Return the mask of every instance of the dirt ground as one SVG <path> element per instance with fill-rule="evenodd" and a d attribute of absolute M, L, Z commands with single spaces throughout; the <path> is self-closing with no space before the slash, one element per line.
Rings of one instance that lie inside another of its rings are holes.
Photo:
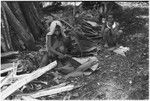
<path fill-rule="evenodd" d="M 149 75 L 148 60 L 149 62 L 148 53 L 148 30 L 149 26 L 148 21 L 148 4 L 144 3 L 132 3 L 128 2 L 126 3 L 120 3 L 121 6 L 124 7 L 124 10 L 128 9 L 132 12 L 136 9 L 140 9 L 135 13 L 138 18 L 137 20 L 145 21 L 140 29 L 134 28 L 136 29 L 132 29 L 131 28 L 132 32 L 128 33 L 128 31 L 125 31 L 125 36 L 122 40 L 122 45 L 130 48 L 130 51 L 126 53 L 126 57 L 108 52 L 107 51 L 101 52 L 99 52 L 100 69 L 89 76 L 86 76 L 78 78 L 73 78 L 69 80 L 78 84 L 83 85 L 85 85 L 79 88 L 67 93 L 65 99 L 70 99 L 74 100 L 75 99 L 90 100 L 111 99 L 148 99 L 149 91 L 148 92 L 149 87 L 148 85 Z M 63 99 L 64 97 L 60 98 L 57 99 Z"/>
<path fill-rule="evenodd" d="M 89 76 L 84 76 L 80 77 L 70 78 L 67 81 L 71 82 L 77 85 L 78 85 L 82 86 L 78 88 L 69 92 L 67 92 L 45 98 L 46 97 L 42 97 L 39 99 L 61 99 L 68 100 L 66 99 L 77 100 L 90 100 L 111 99 L 130 99 L 134 100 L 141 99 L 148 99 L 149 93 L 148 89 L 149 89 L 148 83 L 149 77 L 149 73 L 148 62 L 149 64 L 148 51 L 148 30 L 149 26 L 148 19 L 148 5 L 147 3 L 129 2 L 118 2 L 123 8 L 126 15 L 123 20 L 121 20 L 122 23 L 127 21 L 129 27 L 125 27 L 128 28 L 124 30 L 124 36 L 121 41 L 121 45 L 131 48 L 129 49 L 131 50 L 126 53 L 126 57 L 107 51 L 99 52 L 98 58 L 99 56 L 100 66 L 99 64 L 100 69 L 94 72 Z M 130 25 L 130 21 L 129 19 L 131 13 L 135 16 L 131 19 L 137 24 Z"/>
<path fill-rule="evenodd" d="M 123 56 L 106 50 L 100 51 L 98 52 L 99 68 L 99 69 L 95 71 L 90 75 L 70 78 L 62 82 L 70 82 L 76 85 L 81 86 L 73 90 L 50 96 L 47 96 L 38 98 L 38 99 L 47 100 L 87 100 L 116 99 L 121 99 L 119 100 L 130 99 L 134 100 L 141 99 L 148 99 L 149 95 L 149 55 L 148 48 L 149 32 L 148 27 L 149 29 L 149 23 L 148 4 L 144 2 L 116 2 L 123 7 L 123 11 L 124 16 L 120 17 L 119 21 L 124 27 L 125 25 L 124 34 L 119 44 L 125 47 L 129 47 L 130 49 L 127 53 L 126 51 L 126 56 Z M 46 73 L 46 74 L 26 85 L 28 89 L 24 89 L 23 93 L 33 92 L 30 88 L 31 88 L 31 84 L 35 81 L 38 85 L 39 80 L 43 80 L 48 81 L 48 87 L 52 86 L 57 85 L 57 83 L 53 81 L 49 81 L 54 77 L 50 73 Z M 46 88 L 47 86 L 42 84 L 39 89 Z M 32 69 L 36 68 L 36 66 L 33 68 L 33 64 L 28 64 L 28 61 L 25 62 L 29 65 L 32 65 Z M 40 62 L 36 61 L 32 60 L 32 61 L 36 62 Z M 36 57 L 40 57 L 42 56 L 38 56 Z"/>

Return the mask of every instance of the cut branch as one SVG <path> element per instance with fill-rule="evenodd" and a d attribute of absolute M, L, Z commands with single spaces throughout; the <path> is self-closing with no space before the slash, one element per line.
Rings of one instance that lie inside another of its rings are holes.
<path fill-rule="evenodd" d="M 25 74 L 23 75 L 16 75 L 10 78 L 6 77 L 1 77 L 1 87 L 7 85 L 12 84 L 10 83 L 14 83 L 13 82 L 26 77 L 27 76 L 31 75 L 29 74 Z M 5 78 L 6 79 L 8 80 L 4 83 Z M 7 78 L 8 78 L 9 79 L 7 79 Z M 2 83 L 3 83 L 3 84 L 2 85 Z"/>
<path fill-rule="evenodd" d="M 75 77 L 84 75 L 84 71 L 88 69 L 88 68 L 92 68 L 92 67 L 95 68 L 97 67 L 93 66 L 95 67 L 92 66 L 95 65 L 99 62 L 98 61 L 96 57 L 92 57 L 94 58 L 89 58 L 89 60 L 88 60 L 78 67 L 75 71 L 70 73 L 63 77 L 66 79 L 68 79 L 70 77 Z"/>
<path fill-rule="evenodd" d="M 50 88 L 52 87 L 42 90 L 39 91 L 34 93 L 26 94 L 18 95 L 21 96 L 30 96 L 34 98 L 36 98 L 44 96 L 51 95 L 64 92 L 66 91 L 70 91 L 74 89 L 75 88 L 74 85 L 70 85 L 72 84 L 65 86 L 60 86 L 62 87 L 59 86 L 56 88 L 57 87 L 53 88 L 55 87 Z M 63 84 L 62 83 L 62 85 L 63 85 Z"/>
<path fill-rule="evenodd" d="M 19 53 L 19 51 L 8 51 L 10 52 L 6 52 L 1 54 L 1 58 L 7 57 L 15 55 L 18 55 Z"/>
<path fill-rule="evenodd" d="M 40 101 L 40 100 L 32 98 L 33 97 L 27 96 L 24 96 L 20 97 L 24 100 L 29 101 Z"/>
<path fill-rule="evenodd" d="M 9 81 L 8 80 L 12 78 L 16 75 L 17 71 L 17 66 L 14 67 L 13 65 L 13 69 L 11 73 L 5 78 L 3 80 L 1 83 L 0 88 L 4 85 L 7 84 L 5 83 Z"/>
<path fill-rule="evenodd" d="M 97 64 L 98 61 L 97 58 L 92 58 L 94 59 L 89 59 L 88 61 L 84 63 L 80 66 L 78 67 L 76 71 L 84 71 L 96 64 Z"/>
<path fill-rule="evenodd" d="M 33 72 L 29 75 L 24 78 L 17 81 L 11 85 L 7 88 L 5 88 L 7 89 L 1 92 L 1 97 L 3 100 L 11 94 L 13 93 L 18 89 L 24 85 L 37 78 L 44 74 L 46 72 L 54 68 L 57 64 L 57 62 L 55 61 L 53 62 L 48 65 Z"/>

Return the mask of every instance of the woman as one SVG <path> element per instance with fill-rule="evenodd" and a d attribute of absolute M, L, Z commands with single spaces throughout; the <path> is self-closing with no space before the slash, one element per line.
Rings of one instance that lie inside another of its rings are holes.
<path fill-rule="evenodd" d="M 53 21 L 50 26 L 49 29 L 49 31 L 46 36 L 46 47 L 48 54 L 50 57 L 54 57 L 56 56 L 60 58 L 63 58 L 67 56 L 66 54 L 65 56 L 66 50 L 64 46 L 64 42 L 67 37 L 64 33 L 63 30 L 62 23 L 60 21 L 56 20 L 57 21 Z"/>

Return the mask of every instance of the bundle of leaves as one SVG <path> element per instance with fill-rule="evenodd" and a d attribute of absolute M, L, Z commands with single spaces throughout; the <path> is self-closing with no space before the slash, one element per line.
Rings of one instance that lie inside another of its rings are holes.
<path fill-rule="evenodd" d="M 42 58 L 44 54 L 41 52 L 36 52 L 32 51 L 34 52 L 21 52 L 18 59 L 20 63 L 18 67 L 19 70 L 20 68 L 20 73 L 31 73 L 33 71 L 38 69 L 41 62 Z"/>

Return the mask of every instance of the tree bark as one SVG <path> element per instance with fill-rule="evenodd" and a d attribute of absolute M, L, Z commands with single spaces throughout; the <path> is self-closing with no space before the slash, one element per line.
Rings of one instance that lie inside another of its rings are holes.
<path fill-rule="evenodd" d="M 41 29 L 41 32 L 45 31 L 44 25 L 42 23 L 40 19 L 41 19 L 40 12 L 42 10 L 38 9 L 36 8 L 38 7 L 36 7 L 34 2 L 32 3 L 33 7 L 33 11 L 34 15 L 33 13 L 36 23 L 37 22 L 38 27 Z M 38 10 L 39 10 L 39 11 L 38 12 Z"/>
<path fill-rule="evenodd" d="M 17 31 L 17 33 L 22 41 L 23 41 L 28 50 L 34 50 L 35 48 L 35 44 L 33 39 L 31 35 L 29 35 L 29 34 L 24 28 L 22 25 L 15 16 L 10 9 L 6 2 L 2 2 L 2 6 L 3 6 L 6 12 L 7 18 L 8 16 L 8 21 L 9 23 L 15 31 L 16 33 Z"/>
<path fill-rule="evenodd" d="M 6 41 L 5 40 L 3 34 L 1 34 L 1 48 L 2 48 L 3 52 L 7 52 L 8 51 L 7 45 L 6 45 Z M 2 30 L 3 31 L 3 30 Z M 2 33 L 3 33 L 3 32 Z"/>
<path fill-rule="evenodd" d="M 38 12 L 40 17 L 43 16 L 40 14 L 44 13 L 42 11 L 42 2 L 40 1 L 36 1 L 38 2 L 33 2 L 34 5 Z"/>
<path fill-rule="evenodd" d="M 20 22 L 25 29 L 27 30 L 28 29 L 27 26 L 26 22 L 22 13 L 20 9 L 20 5 L 19 7 L 18 2 L 14 1 L 13 2 L 11 1 L 9 2 L 7 2 L 7 3 L 9 7 L 12 11 L 13 13 Z"/>
<path fill-rule="evenodd" d="M 30 30 L 27 25 L 26 21 L 22 12 L 18 3 L 19 2 L 16 2 L 12 1 L 14 2 L 11 1 L 6 3 L 9 5 L 7 6 L 9 6 L 13 13 L 20 22 L 25 29 L 28 33 L 31 37 L 32 35 L 31 39 L 32 38 L 33 41 L 34 39 L 34 38 L 32 34 L 31 35 Z"/>
<path fill-rule="evenodd" d="M 4 38 L 5 43 L 7 48 L 7 51 L 12 51 L 13 49 L 11 40 L 9 27 L 6 15 L 4 8 L 3 7 L 1 8 L 2 12 L 2 17 L 1 15 L 2 19 L 1 17 L 2 23 L 1 21 L 2 29 L 2 34 Z"/>
<path fill-rule="evenodd" d="M 40 21 L 39 16 L 37 12 L 35 7 L 34 6 L 32 2 L 18 2 L 20 6 L 21 10 L 23 13 L 27 22 L 27 24 L 29 27 L 31 31 L 31 32 L 33 35 L 35 39 L 35 40 L 39 40 L 38 39 L 41 35 L 43 27 Z"/>
<path fill-rule="evenodd" d="M 15 31 L 11 28 L 10 30 L 12 35 L 11 36 L 12 41 L 12 45 L 15 51 L 20 50 L 18 51 L 23 51 L 24 49 L 24 45 L 21 45 L 23 44 L 18 41 L 20 40 L 19 37 Z"/>

